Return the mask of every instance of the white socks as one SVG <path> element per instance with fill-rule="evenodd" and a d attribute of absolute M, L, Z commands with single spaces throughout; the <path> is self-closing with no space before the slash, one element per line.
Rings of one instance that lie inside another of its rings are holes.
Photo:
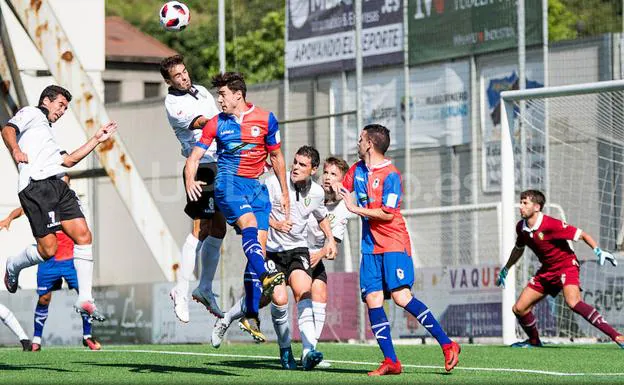
<path fill-rule="evenodd" d="M 317 342 L 315 331 L 314 318 L 311 299 L 304 299 L 298 302 L 297 306 L 298 314 L 298 324 L 301 335 L 303 349 L 302 356 L 303 357 L 316 346 Z"/>
<path fill-rule="evenodd" d="M 274 328 L 276 332 L 277 336 L 277 341 L 280 348 L 287 348 L 291 346 L 291 339 L 288 318 L 288 304 L 282 305 L 277 305 L 271 302 L 271 314 Z"/>
<path fill-rule="evenodd" d="M 201 246 L 199 240 L 192 235 L 194 234 L 189 234 L 186 239 L 181 251 L 181 258 L 177 276 L 176 291 L 181 295 L 188 296 L 189 288 L 189 281 L 193 280 L 193 275 L 198 248 Z"/>
<path fill-rule="evenodd" d="M 203 241 L 200 249 L 201 265 L 200 281 L 199 286 L 204 291 L 212 292 L 212 285 L 218 265 L 220 256 L 220 251 L 223 240 L 208 235 Z"/>
<path fill-rule="evenodd" d="M 76 270 L 78 282 L 79 297 L 78 302 L 93 301 L 92 291 L 93 281 L 93 263 L 92 244 L 87 245 L 74 245 L 74 265 Z"/>
<path fill-rule="evenodd" d="M 240 300 L 235 303 L 224 315 L 224 320 L 229 326 L 233 321 L 238 320 L 244 317 L 246 311 L 245 300 L 245 295 Z"/>
<path fill-rule="evenodd" d="M 314 318 L 315 336 L 317 341 L 319 340 L 323 329 L 326 317 L 326 309 L 327 303 L 315 302 L 313 301 L 312 303 Z"/>
<path fill-rule="evenodd" d="M 44 262 L 44 260 L 38 252 L 36 243 L 27 247 L 15 256 L 11 257 L 7 259 L 7 269 L 13 273 L 18 274 L 23 269 Z"/>
<path fill-rule="evenodd" d="M 28 339 L 28 337 L 12 312 L 4 305 L 0 304 L 0 318 L 13 333 L 17 336 L 19 340 L 23 340 Z"/>

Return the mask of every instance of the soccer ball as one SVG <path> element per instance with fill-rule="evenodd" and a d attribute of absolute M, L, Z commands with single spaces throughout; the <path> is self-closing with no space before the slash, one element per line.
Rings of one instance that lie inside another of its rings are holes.
<path fill-rule="evenodd" d="M 161 25 L 167 30 L 172 31 L 180 31 L 186 28 L 190 21 L 190 10 L 184 3 L 177 1 L 169 1 L 162 6 L 159 13 Z"/>

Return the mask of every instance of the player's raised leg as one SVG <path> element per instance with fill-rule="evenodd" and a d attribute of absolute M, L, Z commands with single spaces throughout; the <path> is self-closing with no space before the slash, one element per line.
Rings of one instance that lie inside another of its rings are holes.
<path fill-rule="evenodd" d="M 581 295 L 579 286 L 570 284 L 563 287 L 563 292 L 566 303 L 570 309 L 584 318 L 594 326 L 612 339 L 617 344 L 622 348 L 624 348 L 624 336 L 612 327 L 601 315 L 595 308 L 581 300 Z"/>
<path fill-rule="evenodd" d="M 180 321 L 185 323 L 189 322 L 189 301 L 188 297 L 189 289 L 189 283 L 193 278 L 193 272 L 195 268 L 195 264 L 197 253 L 201 246 L 201 243 L 198 238 L 199 232 L 200 220 L 193 220 L 193 231 L 187 235 L 181 250 L 181 257 L 179 266 L 176 277 L 176 284 L 172 289 L 169 294 L 174 304 L 174 312 L 176 316 Z"/>
<path fill-rule="evenodd" d="M 4 282 L 7 289 L 10 293 L 14 293 L 17 291 L 19 279 L 19 275 L 22 269 L 39 264 L 52 257 L 56 253 L 57 243 L 55 234 L 48 234 L 37 239 L 37 244 L 30 245 L 15 256 L 7 258 Z"/>
<path fill-rule="evenodd" d="M 203 240 L 199 253 L 201 260 L 200 282 L 197 288 L 193 290 L 192 298 L 201 303 L 214 315 L 218 318 L 222 318 L 224 316 L 223 312 L 218 305 L 216 298 L 213 292 L 212 286 L 220 258 L 220 250 L 226 232 L 225 217 L 217 210 L 212 218 L 201 221 L 201 229 L 200 236 Z"/>
<path fill-rule="evenodd" d="M 233 321 L 238 320 L 244 317 L 245 313 L 245 297 L 241 297 L 226 313 L 225 311 L 223 318 L 218 318 L 214 326 L 211 337 L 211 343 L 214 348 L 219 348 L 222 343 L 227 330 Z"/>
<path fill-rule="evenodd" d="M 6 306 L 0 304 L 0 319 L 16 336 L 19 339 L 24 351 L 29 351 L 31 348 L 31 342 L 30 340 L 14 315 Z"/>
<path fill-rule="evenodd" d="M 62 221 L 61 222 L 63 230 L 74 242 L 74 264 L 78 281 L 78 285 L 80 289 L 78 299 L 74 306 L 79 313 L 85 313 L 100 322 L 106 319 L 104 315 L 99 311 L 95 305 L 92 293 L 93 279 L 93 263 L 92 236 L 84 216 Z"/>

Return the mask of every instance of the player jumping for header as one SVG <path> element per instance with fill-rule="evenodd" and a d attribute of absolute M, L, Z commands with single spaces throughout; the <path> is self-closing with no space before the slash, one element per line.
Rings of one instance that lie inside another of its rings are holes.
<path fill-rule="evenodd" d="M 288 189 L 286 182 L 285 163 L 281 149 L 280 137 L 277 119 L 272 113 L 246 102 L 246 85 L 242 74 L 227 72 L 215 76 L 211 82 L 218 90 L 217 101 L 223 112 L 209 120 L 204 127 L 202 136 L 187 159 L 185 169 L 186 191 L 191 200 L 198 200 L 202 193 L 202 182 L 194 180 L 200 160 L 213 141 L 217 140 L 218 165 L 215 186 L 215 201 L 229 224 L 235 227 L 242 234 L 242 246 L 248 261 L 245 271 L 246 317 L 240 322 L 252 333 L 260 333 L 258 315 L 260 297 L 254 290 L 254 281 L 260 281 L 266 294 L 270 294 L 275 286 L 283 282 L 285 278 L 283 273 L 268 272 L 264 265 L 265 249 L 271 204 L 266 186 L 258 182 L 258 177 L 263 173 L 266 160 L 268 154 L 282 190 L 282 208 L 285 213 L 290 213 Z"/>

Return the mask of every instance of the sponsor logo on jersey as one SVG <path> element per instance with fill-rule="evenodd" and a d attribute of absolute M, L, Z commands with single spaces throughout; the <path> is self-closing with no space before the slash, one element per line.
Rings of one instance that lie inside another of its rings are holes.
<path fill-rule="evenodd" d="M 565 273 L 561 275 L 561 283 L 564 284 L 565 284 L 566 279 L 566 275 Z"/>
<path fill-rule="evenodd" d="M 356 177 L 355 179 L 362 182 L 366 181 L 363 179 L 365 178 L 359 177 L 361 176 L 356 176 Z"/>
<path fill-rule="evenodd" d="M 231 129 L 229 130 L 225 130 L 221 131 L 221 135 L 226 135 L 235 133 L 233 132 L 235 131 Z"/>
<path fill-rule="evenodd" d="M 543 232 L 539 232 L 538 234 L 538 238 L 543 241 L 544 239 L 544 234 Z"/>
<path fill-rule="evenodd" d="M 248 209 L 246 208 L 251 209 L 251 206 L 249 204 L 246 204 L 239 206 L 240 211 L 241 210 L 246 209 Z"/>
<path fill-rule="evenodd" d="M 331 225 L 333 225 L 336 217 L 335 214 L 331 213 L 329 213 L 327 217 Z"/>

